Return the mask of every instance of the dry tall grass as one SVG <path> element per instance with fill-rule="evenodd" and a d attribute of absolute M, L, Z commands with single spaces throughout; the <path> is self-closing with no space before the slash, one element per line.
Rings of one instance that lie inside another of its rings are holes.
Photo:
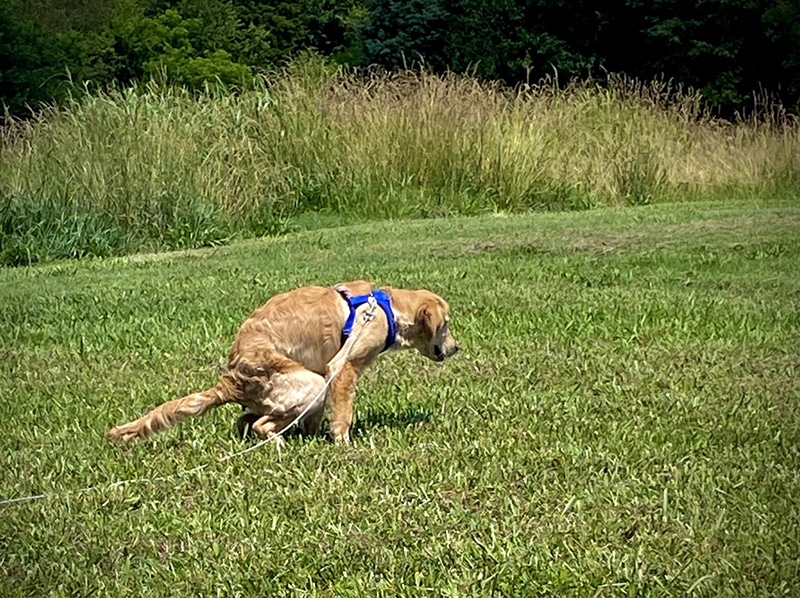
<path fill-rule="evenodd" d="M 549 83 L 514 91 L 463 76 L 419 73 L 353 75 L 326 71 L 324 65 L 306 61 L 237 95 L 212 91 L 198 96 L 183 90 L 145 86 L 92 95 L 64 107 L 45 110 L 34 120 L 12 123 L 4 130 L 0 155 L 0 194 L 4 263 L 17 263 L 50 257 L 217 243 L 231 236 L 281 232 L 290 214 L 322 212 L 365 218 L 470 214 L 494 210 L 581 209 L 595 206 L 709 198 L 741 194 L 782 196 L 795 193 L 800 179 L 800 126 L 791 117 L 756 117 L 732 122 L 717 121 L 702 110 L 699 97 L 659 82 L 644 84 L 619 79 L 606 88 L 578 82 L 561 89 Z"/>

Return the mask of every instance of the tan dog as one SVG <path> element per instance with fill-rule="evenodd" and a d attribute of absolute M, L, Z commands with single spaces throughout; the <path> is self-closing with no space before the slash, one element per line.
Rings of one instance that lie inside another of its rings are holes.
<path fill-rule="evenodd" d="M 364 304 L 357 309 L 352 333 L 342 346 L 342 331 L 351 310 L 345 296 L 370 294 L 373 286 L 365 281 L 354 281 L 331 287 L 304 287 L 275 296 L 250 315 L 240 328 L 229 355 L 228 371 L 222 374 L 216 387 L 162 404 L 135 421 L 111 429 L 106 436 L 111 441 L 124 442 L 162 431 L 190 417 L 202 415 L 210 409 L 231 402 L 241 404 L 251 412 L 239 419 L 240 432 L 247 423 L 258 436 L 267 438 L 281 431 L 309 406 L 323 389 L 327 378 L 338 371 L 327 392 L 331 432 L 335 441 L 349 442 L 356 382 L 366 367 L 385 349 L 390 322 L 382 309 L 373 309 L 374 318 L 366 323 L 363 315 L 370 307 Z M 442 361 L 459 350 L 449 330 L 449 306 L 441 297 L 427 290 L 408 290 L 385 288 L 391 304 L 396 326 L 394 349 L 413 348 L 432 360 Z M 306 433 L 317 433 L 325 403 L 320 399 L 302 419 Z"/>

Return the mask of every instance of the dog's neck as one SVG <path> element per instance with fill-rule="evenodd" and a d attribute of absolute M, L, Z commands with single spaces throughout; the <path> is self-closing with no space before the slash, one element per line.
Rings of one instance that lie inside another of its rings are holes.
<path fill-rule="evenodd" d="M 396 340 L 394 346 L 395 349 L 408 349 L 415 348 L 415 345 L 409 340 L 415 338 L 414 330 L 417 328 L 417 324 L 413 320 L 409 320 L 402 314 L 395 311 L 396 325 L 397 329 Z"/>
<path fill-rule="evenodd" d="M 396 339 L 393 349 L 406 349 L 417 348 L 415 343 L 419 338 L 419 324 L 417 320 L 417 302 L 413 293 L 415 292 L 402 289 L 382 288 L 390 297 L 396 325 Z"/>

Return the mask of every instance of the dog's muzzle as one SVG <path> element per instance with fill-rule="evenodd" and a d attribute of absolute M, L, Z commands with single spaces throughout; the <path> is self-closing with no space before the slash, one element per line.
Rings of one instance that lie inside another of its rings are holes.
<path fill-rule="evenodd" d="M 434 355 L 437 361 L 441 362 L 445 360 L 445 358 L 450 357 L 456 353 L 459 349 L 459 346 L 454 346 L 446 353 L 442 351 L 441 347 L 434 345 Z"/>

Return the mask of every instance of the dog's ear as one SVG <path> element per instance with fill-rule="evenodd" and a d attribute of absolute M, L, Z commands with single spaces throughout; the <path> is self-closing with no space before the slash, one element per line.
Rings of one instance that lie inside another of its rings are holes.
<path fill-rule="evenodd" d="M 439 307 L 434 303 L 430 301 L 423 301 L 418 308 L 416 314 L 416 322 L 420 325 L 432 336 L 435 334 L 441 319 L 439 312 Z"/>

